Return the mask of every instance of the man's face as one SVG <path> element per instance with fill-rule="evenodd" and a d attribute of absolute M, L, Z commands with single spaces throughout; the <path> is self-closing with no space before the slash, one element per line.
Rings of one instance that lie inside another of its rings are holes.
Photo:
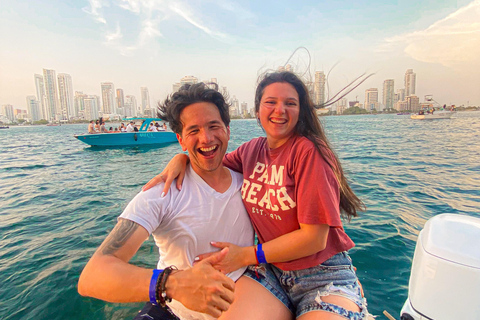
<path fill-rule="evenodd" d="M 205 102 L 200 102 L 189 105 L 183 110 L 180 117 L 183 127 L 181 135 L 176 134 L 183 151 L 188 151 L 191 164 L 196 173 L 202 176 L 203 173 L 211 173 L 220 172 L 224 155 L 228 146 L 228 142 L 230 135 L 230 129 L 226 126 L 222 120 L 218 109 L 213 103 Z"/>

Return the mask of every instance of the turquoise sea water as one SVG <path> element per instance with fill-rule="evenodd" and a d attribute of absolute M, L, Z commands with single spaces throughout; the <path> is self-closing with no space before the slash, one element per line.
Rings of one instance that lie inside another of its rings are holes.
<path fill-rule="evenodd" d="M 131 319 L 143 304 L 113 304 L 79 296 L 76 287 L 79 275 L 86 262 L 113 227 L 122 210 L 148 180 L 156 174 L 180 148 L 177 143 L 163 148 L 139 147 L 116 149 L 97 149 L 89 147 L 73 138 L 73 134 L 86 131 L 86 125 L 66 125 L 59 127 L 34 126 L 30 127 L 13 127 L 0 133 L 0 319 Z M 480 112 L 463 112 L 448 120 L 418 121 L 395 115 L 326 117 L 322 118 L 332 143 L 340 158 L 354 189 L 367 205 L 368 210 L 345 227 L 356 246 L 351 253 L 368 300 L 370 312 L 379 316 L 385 310 L 397 316 L 407 296 L 408 281 L 416 238 L 427 219 L 441 213 L 456 213 L 480 217 Z M 254 120 L 232 121 L 231 149 L 262 133 Z M 158 256 L 153 241 L 148 240 L 132 262 L 142 266 L 154 267 Z"/>

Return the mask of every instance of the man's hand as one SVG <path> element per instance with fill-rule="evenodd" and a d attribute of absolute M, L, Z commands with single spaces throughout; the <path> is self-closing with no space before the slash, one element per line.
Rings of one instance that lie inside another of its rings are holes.
<path fill-rule="evenodd" d="M 234 295 L 234 281 L 224 275 L 220 272 L 214 269 L 212 265 L 217 264 L 224 259 L 230 249 L 226 248 L 198 263 L 189 269 L 175 272 L 170 275 L 166 284 L 167 296 L 179 301 L 187 308 L 196 311 L 209 314 L 217 319 L 223 312 L 227 310 L 233 301 Z"/>

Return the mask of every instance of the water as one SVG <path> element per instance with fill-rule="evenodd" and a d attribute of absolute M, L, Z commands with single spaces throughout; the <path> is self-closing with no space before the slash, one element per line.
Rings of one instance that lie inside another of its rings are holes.
<path fill-rule="evenodd" d="M 0 319 L 131 319 L 143 304 L 113 304 L 79 296 L 76 287 L 79 275 L 86 262 L 116 223 L 116 217 L 147 181 L 157 173 L 180 148 L 177 144 L 163 148 L 137 147 L 118 149 L 94 149 L 74 139 L 72 134 L 86 131 L 86 125 L 66 125 L 59 127 L 34 126 L 30 127 L 13 127 L 0 133 Z M 380 315 L 384 309 L 397 316 L 407 296 L 408 279 L 417 235 L 428 218 L 441 213 L 456 213 L 480 217 L 480 112 L 463 112 L 448 120 L 414 121 L 405 116 L 392 115 L 327 117 L 322 118 L 332 143 L 340 158 L 354 189 L 367 205 L 368 210 L 345 227 L 356 245 L 351 254 L 368 299 L 370 312 Z M 262 133 L 254 120 L 232 121 L 231 149 Z M 148 240 L 132 261 L 140 266 L 154 267 L 157 259 L 154 241 Z"/>

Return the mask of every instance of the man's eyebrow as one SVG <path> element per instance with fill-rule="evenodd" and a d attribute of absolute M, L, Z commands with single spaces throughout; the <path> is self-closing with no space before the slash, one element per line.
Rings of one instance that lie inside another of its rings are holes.
<path fill-rule="evenodd" d="M 185 128 L 186 131 L 191 130 L 196 129 L 200 126 L 196 124 L 194 125 L 192 125 Z M 219 124 L 223 123 L 219 120 L 213 120 L 206 123 L 208 124 L 206 125 Z"/>

